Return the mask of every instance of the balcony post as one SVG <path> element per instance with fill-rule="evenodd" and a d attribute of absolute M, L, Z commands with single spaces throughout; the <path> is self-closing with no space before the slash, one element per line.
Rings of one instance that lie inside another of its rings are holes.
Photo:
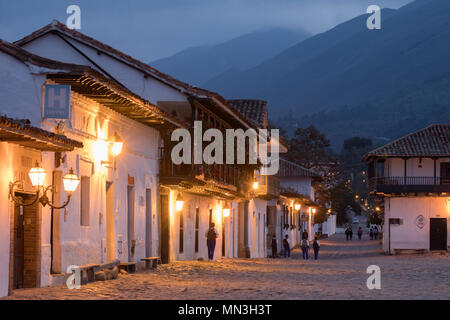
<path fill-rule="evenodd" d="M 434 164 L 434 185 L 436 185 L 436 158 L 433 158 Z"/>
<path fill-rule="evenodd" d="M 407 182 L 407 162 L 408 158 L 404 158 L 404 183 L 406 186 Z"/>

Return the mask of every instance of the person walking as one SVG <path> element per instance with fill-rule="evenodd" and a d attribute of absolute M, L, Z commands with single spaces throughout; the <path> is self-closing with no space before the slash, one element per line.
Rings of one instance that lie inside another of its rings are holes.
<path fill-rule="evenodd" d="M 314 255 L 314 259 L 317 260 L 318 260 L 318 257 L 320 248 L 320 244 L 317 236 L 315 236 L 315 237 L 312 247 L 313 245 Z"/>
<path fill-rule="evenodd" d="M 213 261 L 214 259 L 214 253 L 216 244 L 216 240 L 219 236 L 219 234 L 216 228 L 215 227 L 215 223 L 211 223 L 209 228 L 205 235 L 207 239 L 208 255 L 208 259 L 209 261 Z"/>
<path fill-rule="evenodd" d="M 304 260 L 308 260 L 309 242 L 307 239 L 303 239 L 301 242 L 302 255 Z"/>
<path fill-rule="evenodd" d="M 372 225 L 369 230 L 370 241 L 371 240 L 373 240 L 374 235 Z"/>
<path fill-rule="evenodd" d="M 373 233 L 375 241 L 376 239 L 377 241 L 378 234 L 378 230 L 377 226 L 374 226 Z"/>
<path fill-rule="evenodd" d="M 272 258 L 276 258 L 277 256 L 277 240 L 275 235 L 273 235 L 271 244 L 272 248 Z"/>
<path fill-rule="evenodd" d="M 362 238 L 363 233 L 362 228 L 363 227 L 359 227 L 357 234 L 358 234 L 358 239 L 361 240 Z"/>
<path fill-rule="evenodd" d="M 288 235 L 285 235 L 285 238 L 283 240 L 284 256 L 284 258 L 286 258 L 290 257 L 290 247 L 288 239 Z"/>
<path fill-rule="evenodd" d="M 353 232 L 351 226 L 349 229 L 349 236 L 351 242 L 352 240 Z"/>
<path fill-rule="evenodd" d="M 349 239 L 349 228 L 348 226 L 345 230 L 346 240 L 347 242 Z"/>
<path fill-rule="evenodd" d="M 305 229 L 302 234 L 302 239 L 308 239 L 308 233 L 306 229 Z"/>

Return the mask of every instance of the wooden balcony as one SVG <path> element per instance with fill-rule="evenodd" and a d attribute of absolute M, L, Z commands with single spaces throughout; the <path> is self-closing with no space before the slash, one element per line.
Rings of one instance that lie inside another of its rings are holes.
<path fill-rule="evenodd" d="M 272 200 L 270 199 L 278 198 L 280 195 L 280 181 L 278 177 L 273 175 L 256 175 L 256 179 L 259 183 L 258 189 L 255 191 L 255 195 L 260 198 L 267 200 Z"/>
<path fill-rule="evenodd" d="M 369 192 L 375 194 L 397 194 L 420 193 L 445 193 L 450 192 L 450 179 L 438 177 L 420 176 L 412 177 L 396 176 L 398 177 L 374 177 L 369 180 Z"/>
<path fill-rule="evenodd" d="M 190 192 L 226 198 L 236 197 L 242 188 L 240 177 L 244 176 L 242 169 L 235 165 L 208 165 L 186 164 L 176 165 L 171 161 L 170 157 L 162 157 L 160 161 L 160 173 L 159 180 L 162 185 L 178 187 L 189 190 Z"/>

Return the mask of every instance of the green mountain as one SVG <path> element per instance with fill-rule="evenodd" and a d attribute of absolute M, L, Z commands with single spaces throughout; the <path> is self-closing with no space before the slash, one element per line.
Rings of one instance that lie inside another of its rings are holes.
<path fill-rule="evenodd" d="M 387 9 L 382 10 L 382 30 L 368 30 L 366 26 L 367 15 L 359 16 L 328 31 L 310 38 L 289 48 L 278 55 L 253 68 L 241 72 L 228 71 L 206 83 L 204 87 L 219 92 L 227 98 L 258 98 L 268 100 L 273 121 L 291 131 L 297 126 L 316 125 L 329 135 L 334 143 L 341 143 L 344 138 L 357 135 L 385 141 L 435 122 L 450 122 L 450 0 L 417 0 L 397 10 Z"/>
<path fill-rule="evenodd" d="M 186 49 L 172 56 L 154 61 L 149 64 L 161 71 L 169 74 L 181 80 L 194 85 L 200 86 L 207 81 L 229 70 L 246 70 L 253 67 L 274 56 L 291 46 L 307 38 L 311 35 L 302 31 L 296 31 L 280 28 L 263 30 L 247 34 L 216 45 L 195 47 Z"/>

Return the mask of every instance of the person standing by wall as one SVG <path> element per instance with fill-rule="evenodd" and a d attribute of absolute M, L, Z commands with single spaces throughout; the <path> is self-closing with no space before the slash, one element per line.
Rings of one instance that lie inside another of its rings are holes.
<path fill-rule="evenodd" d="M 271 244 L 272 248 L 272 258 L 277 258 L 277 242 L 276 235 L 273 235 Z"/>
<path fill-rule="evenodd" d="M 285 258 L 290 257 L 290 247 L 288 239 L 288 235 L 287 234 L 283 240 L 284 256 Z"/>
<path fill-rule="evenodd" d="M 211 223 L 209 228 L 205 235 L 207 239 L 208 255 L 208 259 L 209 261 L 213 261 L 214 259 L 214 253 L 216 244 L 216 240 L 219 236 L 219 234 L 216 228 L 215 227 L 215 223 Z"/>

